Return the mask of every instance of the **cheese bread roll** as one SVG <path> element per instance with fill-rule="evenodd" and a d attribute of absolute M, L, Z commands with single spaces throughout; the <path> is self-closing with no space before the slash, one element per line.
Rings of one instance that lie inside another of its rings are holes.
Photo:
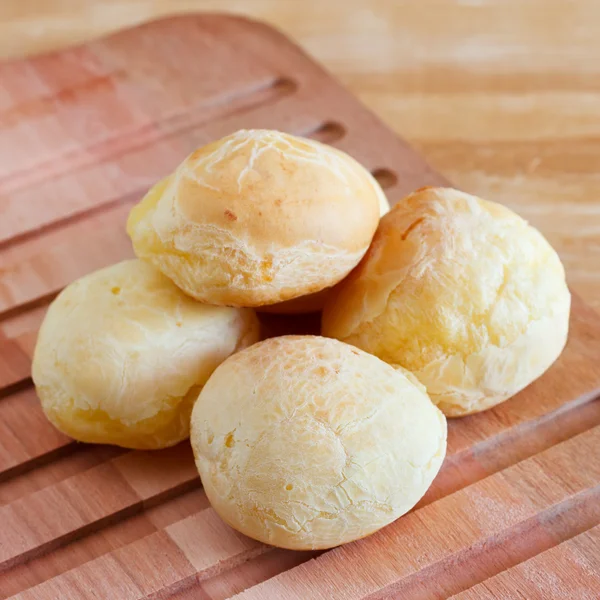
<path fill-rule="evenodd" d="M 370 173 L 348 155 L 318 142 L 270 130 L 242 130 L 196 150 L 169 177 L 158 183 L 130 213 L 127 228 L 137 255 L 153 264 L 190 296 L 209 304 L 253 307 L 275 303 L 319 291 L 338 282 L 357 264 L 367 250 L 378 223 L 383 192 Z"/>
<path fill-rule="evenodd" d="M 140 260 L 130 260 L 94 272 L 69 285 L 51 304 L 39 333 L 33 361 L 32 374 L 43 409 L 49 419 L 59 430 L 80 441 L 113 444 L 130 448 L 154 449 L 173 445 L 189 436 L 189 420 L 193 403 L 213 370 L 232 353 L 258 340 L 259 333 L 256 316 L 252 310 L 210 306 L 196 302 L 182 293 L 172 282 L 152 266 Z"/>
<path fill-rule="evenodd" d="M 230 525 L 250 537 L 279 547 L 302 550 L 327 548 L 367 536 L 409 511 L 427 490 L 442 464 L 446 449 L 446 418 L 432 403 L 421 386 L 377 358 L 342 342 L 317 336 L 285 336 L 264 341 L 229 358 L 216 370 L 202 391 L 193 410 L 191 441 L 204 489 L 214 509 Z"/>
<path fill-rule="evenodd" d="M 442 188 L 425 188 L 414 193 L 396 205 L 382 220 L 369 252 L 352 274 L 335 289 L 323 312 L 322 333 L 352 344 L 374 354 L 389 363 L 407 368 L 425 385 L 432 400 L 449 416 L 460 416 L 484 410 L 509 398 L 540 376 L 559 356 L 567 340 L 570 305 L 570 296 L 563 267 L 557 254 L 541 234 L 508 208 L 452 189 Z"/>

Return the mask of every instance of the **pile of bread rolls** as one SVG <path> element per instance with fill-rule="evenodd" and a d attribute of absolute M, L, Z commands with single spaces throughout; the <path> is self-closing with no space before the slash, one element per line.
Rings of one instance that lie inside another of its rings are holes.
<path fill-rule="evenodd" d="M 131 212 L 127 227 L 137 258 L 94 272 L 68 286 L 51 305 L 40 330 L 33 363 L 33 377 L 45 414 L 56 427 L 77 440 L 146 449 L 164 448 L 190 437 L 199 473 L 211 505 L 229 525 L 258 540 L 292 549 L 328 548 L 370 534 L 410 510 L 425 493 L 440 468 L 446 451 L 446 418 L 478 412 L 509 398 L 542 374 L 560 354 L 567 338 L 570 297 L 560 259 L 541 234 L 508 209 L 452 189 L 424 188 L 403 199 L 390 212 L 382 190 L 369 172 L 347 154 L 328 146 L 275 131 L 245 129 L 194 151 L 173 173 L 155 185 Z M 256 310 L 294 314 L 323 308 L 322 336 L 284 336 L 262 340 Z"/>

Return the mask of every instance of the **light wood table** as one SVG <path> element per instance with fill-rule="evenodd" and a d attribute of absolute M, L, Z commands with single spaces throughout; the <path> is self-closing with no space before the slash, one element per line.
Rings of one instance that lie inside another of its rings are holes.
<path fill-rule="evenodd" d="M 2 0 L 0 7 L 0 57 L 15 57 L 62 47 L 169 13 L 208 10 L 242 13 L 275 24 L 337 75 L 352 91 L 426 156 L 432 165 L 462 189 L 511 206 L 543 231 L 560 253 L 566 265 L 569 281 L 591 305 L 600 308 L 600 9 L 598 0 L 236 0 Z"/>

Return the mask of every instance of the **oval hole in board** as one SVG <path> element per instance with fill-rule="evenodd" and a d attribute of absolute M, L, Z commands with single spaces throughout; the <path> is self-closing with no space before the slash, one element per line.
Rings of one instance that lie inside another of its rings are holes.
<path fill-rule="evenodd" d="M 293 79 L 285 77 L 279 77 L 274 80 L 270 86 L 271 90 L 275 91 L 277 95 L 287 95 L 293 93 L 297 90 L 297 83 Z"/>
<path fill-rule="evenodd" d="M 342 138 L 345 134 L 345 128 L 339 123 L 331 121 L 327 121 L 305 136 L 309 138 L 326 144 L 331 144 Z"/>
<path fill-rule="evenodd" d="M 372 171 L 373 176 L 384 190 L 393 187 L 397 182 L 397 177 L 395 173 L 389 169 L 385 168 L 380 168 Z"/>

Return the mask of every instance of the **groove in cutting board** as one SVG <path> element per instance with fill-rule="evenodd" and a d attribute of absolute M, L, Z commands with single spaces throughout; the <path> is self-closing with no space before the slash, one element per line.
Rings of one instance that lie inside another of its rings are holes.
<path fill-rule="evenodd" d="M 160 140 L 212 120 L 216 120 L 231 114 L 270 104 L 278 99 L 294 92 L 297 87 L 293 80 L 282 77 L 271 78 L 262 81 L 258 81 L 244 89 L 232 91 L 222 97 L 208 98 L 192 107 L 190 111 L 185 110 L 164 116 L 163 120 L 147 123 L 135 129 L 120 131 L 113 137 L 104 137 L 96 140 L 90 145 L 67 152 L 58 157 L 53 157 L 44 162 L 28 166 L 26 170 L 16 171 L 0 179 L 0 193 L 9 194 L 38 185 L 50 179 L 57 179 L 62 175 L 75 173 L 86 167 L 105 162 L 152 144 Z M 0 128 L 5 125 L 0 112 Z M 4 239 L 4 232 L 0 229 L 0 239 Z M 0 203 L 0 208 L 6 208 L 4 201 Z M 9 231 L 6 238 L 12 237 Z"/>
<path fill-rule="evenodd" d="M 275 550 L 258 556 L 240 565 L 234 570 L 227 571 L 219 575 L 202 581 L 194 588 L 189 588 L 169 598 L 169 600 L 198 600 L 198 590 L 202 590 L 208 600 L 224 600 L 252 585 L 262 582 L 309 560 L 315 555 L 311 551 L 297 552 L 286 550 Z"/>
<path fill-rule="evenodd" d="M 600 520 L 600 485 L 591 489 L 581 492 L 548 510 L 542 511 L 519 526 L 487 540 L 478 542 L 473 546 L 448 559 L 442 561 L 409 576 L 405 579 L 369 597 L 371 600 L 387 598 L 390 593 L 400 593 L 405 597 L 417 600 L 426 600 L 436 595 L 447 597 L 488 579 L 503 571 L 529 559 L 533 556 L 594 527 Z M 577 519 L 572 519 L 572 514 L 577 514 Z"/>
<path fill-rule="evenodd" d="M 102 141 L 101 147 L 80 149 L 71 156 L 61 157 L 63 164 L 54 159 L 45 171 L 38 165 L 34 166 L 33 177 L 28 173 L 22 174 L 28 184 L 17 190 L 7 188 L 0 181 L 0 194 L 11 194 L 0 199 L 0 210 L 4 210 L 7 220 L 0 223 L 0 244 L 4 244 L 14 238 L 18 238 L 26 234 L 95 206 L 89 204 L 92 199 L 83 194 L 76 194 L 87 180 L 90 186 L 96 184 L 94 194 L 98 194 L 108 184 L 114 190 L 115 171 L 120 168 L 127 169 L 136 168 L 148 172 L 145 189 L 167 169 L 174 167 L 183 156 L 176 150 L 182 138 L 189 145 L 189 139 L 194 136 L 194 130 L 202 127 L 203 122 L 215 123 L 222 121 L 229 115 L 235 115 L 238 120 L 244 112 L 235 103 L 226 112 L 211 110 L 207 106 L 199 107 L 202 119 L 194 119 L 192 115 L 176 127 L 168 127 L 163 123 L 149 125 L 149 131 L 144 135 L 134 132 L 121 132 L 119 139 Z M 290 82 L 279 80 L 281 85 L 274 82 L 259 87 L 257 97 L 249 96 L 253 101 L 242 108 L 249 111 L 255 106 L 264 106 L 268 100 L 274 100 L 292 92 L 294 87 Z M 44 193 L 48 179 L 53 179 L 56 192 L 50 198 Z M 108 195 L 100 202 L 105 203 L 112 201 Z M 102 175 L 108 176 L 107 182 L 102 186 Z M 60 198 L 61 193 L 70 198 L 68 202 Z M 49 202 L 53 208 L 50 213 L 47 208 Z M 252 122 L 252 113 L 247 118 Z M 136 192 L 140 193 L 138 182 Z M 201 136 L 203 130 L 196 135 Z"/>
<path fill-rule="evenodd" d="M 184 443 L 157 454 L 135 451 L 118 456 L 57 483 L 30 494 L 0 508 L 0 526 L 5 542 L 0 548 L 0 570 L 5 570 L 16 564 L 87 533 L 111 521 L 141 510 L 143 506 L 177 494 L 200 483 L 189 445 Z M 47 522 L 43 509 L 46 505 L 54 507 L 52 521 Z M 30 515 L 26 521 L 19 515 Z"/>
<path fill-rule="evenodd" d="M 123 227 L 133 201 L 128 204 L 122 204 L 80 222 L 69 223 L 59 229 L 50 231 L 38 237 L 28 239 L 7 249 L 0 250 L 0 262 L 3 266 L 4 272 L 0 274 L 0 315 L 10 309 L 14 315 L 17 308 L 37 301 L 40 297 L 55 294 L 72 281 L 94 270 L 133 256 L 130 242 Z"/>
<path fill-rule="evenodd" d="M 358 562 L 357 569 L 349 568 L 345 583 L 349 586 L 365 566 L 380 590 L 399 556 L 371 554 L 361 548 L 378 548 L 377 540 L 390 538 L 392 548 L 400 532 L 416 519 L 424 519 L 422 533 L 439 521 L 449 531 L 460 525 L 485 547 L 486 533 L 478 534 L 479 516 L 468 511 L 471 491 L 483 490 L 483 503 L 494 499 L 487 486 L 510 474 L 509 498 L 500 498 L 489 514 L 496 517 L 494 539 L 506 534 L 506 544 L 521 540 L 517 561 L 594 525 L 597 519 L 590 473 L 574 467 L 568 472 L 574 487 L 559 498 L 547 498 L 540 473 L 514 470 L 530 465 L 582 442 L 598 422 L 598 402 L 589 402 L 600 387 L 600 320 L 574 297 L 570 342 L 559 362 L 542 378 L 513 399 L 486 413 L 450 422 L 449 458 L 431 493 L 415 511 L 369 539 L 330 552 L 291 571 L 286 569 L 312 556 L 275 550 L 252 560 L 251 556 L 266 549 L 233 532 L 214 517 L 201 490 L 184 492 L 186 467 L 160 467 L 162 453 L 115 452 L 56 440 L 33 395 L 20 402 L 30 389 L 19 382 L 27 377 L 36 331 L 47 302 L 66 284 L 92 270 L 132 255 L 123 227 L 130 204 L 196 146 L 241 127 L 275 127 L 311 136 L 350 153 L 367 167 L 385 187 L 391 204 L 419 186 L 445 184 L 445 180 L 282 36 L 261 25 L 222 16 L 190 16 L 154 23 L 61 53 L 0 66 L 0 82 L 13 115 L 0 130 L 0 176 L 13 195 L 0 201 L 13 212 L 3 224 L 10 233 L 0 247 L 0 387 L 13 429 L 12 446 L 0 448 L 7 478 L 2 487 L 13 509 L 21 506 L 26 513 L 14 520 L 18 531 L 37 520 L 30 508 L 37 501 L 61 497 L 50 515 L 59 524 L 39 527 L 32 538 L 5 553 L 15 561 L 54 549 L 0 574 L 0 588 L 17 592 L 39 583 L 39 590 L 60 588 L 60 597 L 83 598 L 89 590 L 104 598 L 140 593 L 161 595 L 185 585 L 209 598 L 224 597 L 279 573 L 267 586 L 307 569 L 309 574 L 341 553 Z M 509 502 L 529 502 L 529 493 L 536 490 L 540 497 L 525 519 L 502 520 Z M 218 118 L 209 121 L 198 109 L 217 98 L 237 98 L 213 108 Z M 115 492 L 103 502 L 102 480 L 105 472 Z M 471 562 L 482 565 L 481 577 L 490 575 L 483 550 Z M 546 545 L 539 543 L 542 521 L 553 533 Z M 316 591 L 327 589 L 327 576 L 311 580 Z M 24 427 L 34 432 L 40 440 L 19 439 Z M 195 582 L 198 571 L 204 577 L 221 573 L 199 587 Z M 443 556 L 443 540 L 437 540 L 442 557 L 461 556 L 460 547 Z M 98 502 L 84 494 L 87 480 L 98 496 Z M 514 534 L 529 521 L 531 537 Z M 171 515 L 152 523 L 149 515 Z M 463 517 L 459 524 L 453 521 L 459 508 Z M 420 545 L 431 540 L 413 535 Z M 240 561 L 249 560 L 245 568 L 235 569 Z M 138 147 L 143 135 L 149 147 Z"/>
<path fill-rule="evenodd" d="M 17 565 L 10 570 L 0 573 L 0 599 L 4 599 L 110 552 L 134 542 L 160 530 L 171 524 L 208 508 L 209 503 L 202 489 L 196 488 L 149 507 L 144 510 L 98 530 L 84 537 L 73 540 L 70 544 L 60 547 L 49 553 L 37 557 L 28 562 Z"/>
<path fill-rule="evenodd" d="M 337 122 L 332 121 L 328 121 L 319 126 L 318 128 L 313 131 L 303 133 L 304 136 L 325 144 L 333 144 L 344 137 L 346 132 L 344 126 Z"/>
<path fill-rule="evenodd" d="M 86 471 L 102 463 L 127 452 L 125 449 L 114 446 L 100 445 L 77 444 L 75 451 L 56 457 L 49 461 L 42 462 L 30 470 L 15 474 L 0 481 L 0 507 L 13 502 L 21 498 L 60 482 L 79 473 Z"/>
<path fill-rule="evenodd" d="M 31 466 L 33 462 L 53 454 L 69 445 L 73 445 L 73 440 L 59 432 L 49 424 L 41 409 L 38 398 L 33 388 L 28 388 L 0 399 L 0 481 Z M 28 431 L 36 431 L 35 435 L 23 435 Z"/>
<path fill-rule="evenodd" d="M 512 597 L 517 589 L 521 597 L 530 600 L 546 600 L 551 597 L 575 600 L 596 600 L 597 595 L 588 584 L 589 577 L 596 577 L 600 571 L 600 525 L 596 527 L 499 574 L 490 579 L 452 597 L 452 600 L 493 600 Z"/>
<path fill-rule="evenodd" d="M 21 593 L 15 597 L 41 600 L 45 598 L 70 598 L 69 594 L 83 582 L 86 589 L 98 590 L 101 595 L 105 584 L 104 580 L 109 575 L 113 589 L 118 589 L 120 600 L 151 597 L 159 591 L 178 591 L 197 579 L 206 578 L 231 568 L 261 553 L 268 551 L 268 547 L 243 536 L 224 524 L 212 509 L 205 509 L 197 514 L 169 526 L 134 543 L 92 561 Z M 142 576 L 138 564 L 140 560 L 154 564 L 154 574 Z M 109 589 L 105 589 L 105 593 L 110 593 Z"/>

